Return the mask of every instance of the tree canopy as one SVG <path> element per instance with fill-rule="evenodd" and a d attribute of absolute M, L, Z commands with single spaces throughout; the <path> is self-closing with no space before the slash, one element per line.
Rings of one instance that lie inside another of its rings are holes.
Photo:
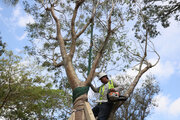
<path fill-rule="evenodd" d="M 24 66 L 22 61 L 20 57 L 15 55 L 10 51 L 5 51 L 0 60 L 0 116 L 9 119 L 33 119 L 37 118 L 42 119 L 67 119 L 67 115 L 68 117 L 71 106 L 72 105 L 68 103 L 71 102 L 71 95 L 70 95 L 65 91 L 61 89 L 57 89 L 53 88 L 51 81 L 51 78 L 47 76 L 44 76 L 40 73 L 41 69 L 39 68 L 33 69 L 29 66 Z M 61 114 L 57 114 L 57 112 L 61 112 Z M 31 66 L 35 66 L 35 63 L 34 65 Z"/>
<path fill-rule="evenodd" d="M 170 20 L 173 18 L 175 19 L 173 20 L 180 21 L 180 15 L 179 17 L 180 7 L 180 2 L 176 0 L 162 0 L 164 1 L 160 0 L 144 0 L 145 5 L 142 10 L 143 11 L 147 14 L 146 15 L 152 19 L 155 24 L 156 22 L 156 24 L 160 22 L 162 26 L 166 28 L 167 27 L 169 27 L 171 23 L 170 24 Z"/>
<path fill-rule="evenodd" d="M 159 94 L 160 88 L 158 83 L 155 79 L 155 77 L 151 75 L 147 75 L 146 78 L 143 79 L 141 86 L 140 86 L 134 90 L 133 94 L 131 94 L 131 95 L 127 101 L 121 106 L 117 112 L 117 117 L 115 117 L 119 120 L 144 120 L 148 116 L 153 113 L 152 112 L 155 107 L 157 107 L 156 99 L 153 97 Z M 132 77 L 128 76 L 125 77 L 119 76 L 119 79 L 124 79 L 121 81 L 126 81 L 127 79 L 130 81 L 132 80 Z M 129 81 L 126 86 L 126 88 L 127 90 L 130 83 Z"/>
<path fill-rule="evenodd" d="M 0 56 L 4 53 L 5 47 L 5 43 L 3 43 L 1 33 L 0 36 Z"/>
<path fill-rule="evenodd" d="M 104 71 L 112 67 L 118 71 L 124 70 L 130 66 L 129 62 L 135 61 L 139 62 L 141 60 L 136 59 L 134 55 L 140 55 L 143 53 L 138 50 L 140 47 L 144 47 L 142 43 L 145 41 L 146 37 L 155 37 L 157 33 L 155 29 L 152 28 L 152 21 L 150 21 L 148 17 L 145 17 L 145 13 L 142 12 L 140 7 L 135 2 L 131 1 L 122 1 L 114 2 L 105 0 L 101 2 L 99 1 L 90 1 L 86 2 L 82 1 L 82 3 L 77 1 L 57 1 L 52 2 L 36 1 L 34 4 L 28 1 L 24 2 L 26 12 L 34 16 L 35 23 L 27 25 L 27 29 L 29 33 L 30 42 L 31 40 L 33 44 L 32 48 L 27 46 L 25 47 L 31 55 L 35 55 L 40 61 L 43 66 L 49 67 L 49 70 L 57 70 L 56 74 L 60 74 L 64 77 L 61 73 L 65 72 L 61 66 L 64 66 L 62 52 L 65 52 L 72 57 L 72 62 L 75 70 L 81 80 L 83 81 L 87 78 L 88 54 L 87 56 L 90 42 L 90 34 L 91 30 L 89 26 L 92 21 L 94 25 L 93 46 L 93 54 L 92 58 L 94 61 L 99 51 L 101 51 L 102 56 L 97 66 L 97 71 Z M 128 30 L 123 27 L 131 22 L 128 21 L 138 19 L 134 26 L 128 26 L 135 31 L 135 37 L 132 41 L 127 35 Z M 63 42 L 63 50 L 59 47 L 61 43 L 58 39 L 58 33 L 59 33 Z M 112 27 L 108 32 L 108 25 Z M 60 23 L 56 24 L 56 17 L 59 22 Z M 111 24 L 107 22 L 111 18 Z M 57 29 L 57 25 L 61 25 L 59 29 Z M 103 43 L 107 43 L 108 44 L 103 47 Z M 134 52 L 136 54 L 132 54 L 128 51 Z M 137 45 L 141 42 L 140 46 Z M 137 42 L 137 44 L 133 43 Z"/>
<path fill-rule="evenodd" d="M 19 1 L 20 0 L 2 0 L 5 4 L 15 6 Z"/>

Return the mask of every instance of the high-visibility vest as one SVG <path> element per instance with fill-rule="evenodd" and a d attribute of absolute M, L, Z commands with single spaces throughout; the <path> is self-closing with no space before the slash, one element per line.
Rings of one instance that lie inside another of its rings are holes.
<path fill-rule="evenodd" d="M 104 95 L 104 87 L 106 85 L 101 86 L 99 90 L 100 95 L 100 99 L 101 101 Z M 108 89 L 110 89 L 114 88 L 113 82 L 114 81 L 110 80 L 108 82 Z"/>

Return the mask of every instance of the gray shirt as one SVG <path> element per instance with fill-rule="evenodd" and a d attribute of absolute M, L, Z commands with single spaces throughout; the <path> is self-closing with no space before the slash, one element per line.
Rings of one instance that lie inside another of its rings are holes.
<path fill-rule="evenodd" d="M 96 88 L 92 85 L 91 86 L 92 90 L 97 93 L 99 93 L 99 91 L 100 87 L 104 85 L 104 94 L 103 97 L 101 94 L 100 97 L 102 96 L 102 101 L 103 100 L 108 100 L 107 97 L 107 95 L 109 91 L 109 84 L 107 83 L 102 85 L 101 86 Z M 120 92 L 120 90 L 124 89 L 121 87 L 123 86 L 118 85 L 120 84 L 114 80 L 112 80 L 113 82 L 114 87 L 115 91 Z"/>

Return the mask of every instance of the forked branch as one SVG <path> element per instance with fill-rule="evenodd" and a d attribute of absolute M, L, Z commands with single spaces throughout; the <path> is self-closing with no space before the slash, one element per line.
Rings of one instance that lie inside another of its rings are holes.
<path fill-rule="evenodd" d="M 92 80 L 93 80 L 93 78 L 95 71 L 96 68 L 99 63 L 99 62 L 104 50 L 105 50 L 105 48 L 108 43 L 110 36 L 112 32 L 111 27 L 111 19 L 112 13 L 114 9 L 114 1 L 112 0 L 112 8 L 108 18 L 107 29 L 108 27 L 107 32 L 107 34 L 105 40 L 102 45 L 95 58 L 93 62 L 92 67 L 88 76 L 85 82 L 85 85 L 88 86 L 90 85 Z"/>
<path fill-rule="evenodd" d="M 76 44 L 77 37 L 78 39 L 83 32 L 84 34 L 84 32 L 90 24 L 94 18 L 96 11 L 97 6 L 99 5 L 99 0 L 96 5 L 93 6 L 92 15 L 91 13 L 91 18 L 89 20 L 84 26 L 80 32 L 76 34 L 75 29 L 75 21 L 77 14 L 78 9 L 80 5 L 85 1 L 83 0 L 81 2 L 77 2 L 75 8 L 75 10 L 74 10 L 72 19 L 71 24 L 71 29 L 72 39 L 70 54 L 71 60 L 73 58 L 75 50 Z"/>

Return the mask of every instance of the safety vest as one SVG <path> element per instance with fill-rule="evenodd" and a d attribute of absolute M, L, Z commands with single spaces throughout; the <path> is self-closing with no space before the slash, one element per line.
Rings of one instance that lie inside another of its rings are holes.
<path fill-rule="evenodd" d="M 106 85 L 104 85 L 102 86 L 101 86 L 99 90 L 100 96 L 100 100 L 102 100 L 104 95 L 104 87 Z M 113 82 L 114 81 L 110 80 L 108 82 L 108 89 L 110 89 L 114 88 Z"/>

